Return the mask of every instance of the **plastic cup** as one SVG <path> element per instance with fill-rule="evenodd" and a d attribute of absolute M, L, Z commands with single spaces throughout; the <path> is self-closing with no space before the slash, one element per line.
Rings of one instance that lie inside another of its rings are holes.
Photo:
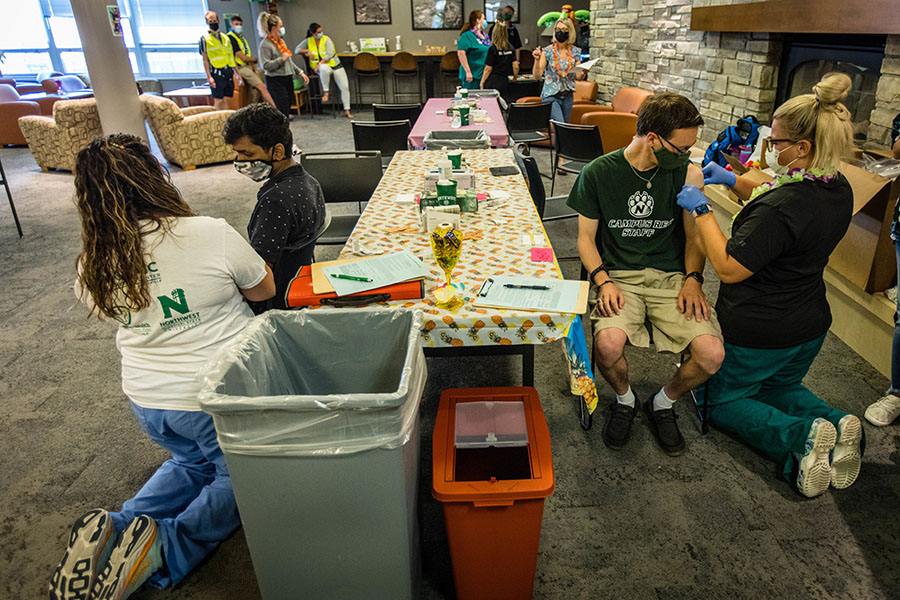
<path fill-rule="evenodd" d="M 457 150 L 459 149 L 448 152 L 447 157 L 451 162 L 453 169 L 461 169 L 462 161 L 461 150 Z"/>
<path fill-rule="evenodd" d="M 458 110 L 460 117 L 461 126 L 466 126 L 470 124 L 470 107 L 460 107 L 456 110 Z"/>
<path fill-rule="evenodd" d="M 468 93 L 469 95 L 468 89 L 463 87 L 463 88 L 460 89 L 460 95 L 462 99 L 468 98 Z"/>
<path fill-rule="evenodd" d="M 436 188 L 438 201 L 439 205 L 449 205 L 456 204 L 456 196 L 457 182 L 454 180 L 443 179 L 436 182 Z"/>

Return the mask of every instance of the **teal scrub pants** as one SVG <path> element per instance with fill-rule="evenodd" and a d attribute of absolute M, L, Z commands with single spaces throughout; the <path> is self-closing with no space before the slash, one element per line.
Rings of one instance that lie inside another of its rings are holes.
<path fill-rule="evenodd" d="M 709 393 L 708 420 L 713 426 L 734 434 L 769 457 L 781 467 L 783 476 L 791 482 L 796 476 L 796 461 L 793 453 L 803 453 L 811 425 L 817 417 L 825 418 L 837 427 L 839 420 L 848 414 L 831 407 L 802 385 L 802 381 L 824 341 L 824 336 L 795 347 L 780 349 L 755 349 L 725 344 L 725 359 L 720 369 L 709 381 Z M 698 390 L 698 401 L 702 401 L 704 389 L 702 385 Z"/>

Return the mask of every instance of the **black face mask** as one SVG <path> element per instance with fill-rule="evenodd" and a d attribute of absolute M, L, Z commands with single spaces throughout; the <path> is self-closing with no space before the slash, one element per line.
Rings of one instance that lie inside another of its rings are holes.
<path fill-rule="evenodd" d="M 556 41 L 560 43 L 565 43 L 569 40 L 569 35 L 568 31 L 555 31 L 555 37 Z"/>
<path fill-rule="evenodd" d="M 208 23 L 208 26 L 211 31 L 217 31 L 219 28 L 219 24 L 218 22 L 214 22 L 212 23 Z"/>

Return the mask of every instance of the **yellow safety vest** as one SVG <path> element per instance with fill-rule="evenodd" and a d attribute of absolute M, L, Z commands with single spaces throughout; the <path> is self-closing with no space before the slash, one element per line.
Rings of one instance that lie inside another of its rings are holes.
<path fill-rule="evenodd" d="M 315 37 L 308 37 L 308 48 L 310 52 L 310 62 L 311 68 L 315 68 L 320 63 L 320 58 L 326 54 L 326 43 L 329 39 L 328 36 L 323 35 L 323 37 L 319 40 L 317 45 Z M 335 57 L 326 63 L 329 66 L 333 68 L 337 65 L 337 57 Z"/>
<path fill-rule="evenodd" d="M 228 32 L 228 36 L 237 41 L 244 55 L 248 57 L 252 56 L 250 48 L 244 37 L 235 33 L 234 31 Z M 240 66 L 246 64 L 240 59 L 236 56 L 234 56 L 235 63 Z"/>
<path fill-rule="evenodd" d="M 213 36 L 208 32 L 204 35 L 206 43 L 206 53 L 211 66 L 218 69 L 225 67 L 235 67 L 235 59 L 230 42 L 225 35 L 221 41 L 218 36 Z"/>

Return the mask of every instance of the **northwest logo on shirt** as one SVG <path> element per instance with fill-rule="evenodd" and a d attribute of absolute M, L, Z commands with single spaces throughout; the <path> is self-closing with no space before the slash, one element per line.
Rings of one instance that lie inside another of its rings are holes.
<path fill-rule="evenodd" d="M 652 214 L 655 203 L 654 199 L 647 191 L 638 191 L 631 195 L 627 202 L 629 213 L 634 219 L 609 219 L 606 226 L 622 237 L 653 237 L 658 230 L 666 229 L 674 224 L 674 219 L 647 219 Z"/>
<path fill-rule="evenodd" d="M 157 263 L 154 261 L 146 265 L 147 275 L 147 280 L 148 284 L 160 283 L 162 278 L 161 274 L 157 267 Z"/>
<path fill-rule="evenodd" d="M 200 312 L 191 312 L 188 303 L 184 290 L 179 287 L 171 292 L 171 296 L 158 296 L 157 298 L 163 311 L 164 319 L 160 324 L 160 328 L 166 331 L 175 331 L 193 328 L 201 323 Z"/>
<path fill-rule="evenodd" d="M 645 218 L 652 214 L 654 206 L 654 199 L 647 191 L 639 191 L 632 194 L 628 201 L 628 208 L 631 215 L 636 218 Z"/>

